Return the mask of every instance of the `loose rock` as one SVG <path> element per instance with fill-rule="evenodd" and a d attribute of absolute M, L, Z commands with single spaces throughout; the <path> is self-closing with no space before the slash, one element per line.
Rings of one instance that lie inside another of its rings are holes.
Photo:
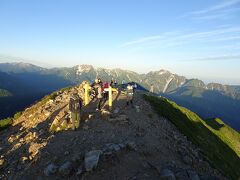
<path fill-rule="evenodd" d="M 130 141 L 126 143 L 128 149 L 136 151 L 137 150 L 137 146 L 136 146 L 135 142 Z"/>
<path fill-rule="evenodd" d="M 176 179 L 174 173 L 169 169 L 163 169 L 161 172 L 161 179 L 164 180 L 175 180 Z"/>
<path fill-rule="evenodd" d="M 47 176 L 49 176 L 56 173 L 58 167 L 52 163 L 48 165 L 44 170 L 44 174 Z"/>
<path fill-rule="evenodd" d="M 186 155 L 183 157 L 183 161 L 185 164 L 192 165 L 193 161 L 193 160 L 190 156 Z"/>
<path fill-rule="evenodd" d="M 69 161 L 66 162 L 60 167 L 58 171 L 59 171 L 59 173 L 63 176 L 69 176 L 73 168 L 72 163 Z"/>
<path fill-rule="evenodd" d="M 200 180 L 200 179 L 198 175 L 195 171 L 189 170 L 187 171 L 190 179 L 193 180 Z"/>
<path fill-rule="evenodd" d="M 100 150 L 95 150 L 91 151 L 85 154 L 85 156 L 84 163 L 86 171 L 92 171 L 93 169 L 97 167 L 100 155 L 101 153 L 102 155 L 102 151 Z"/>

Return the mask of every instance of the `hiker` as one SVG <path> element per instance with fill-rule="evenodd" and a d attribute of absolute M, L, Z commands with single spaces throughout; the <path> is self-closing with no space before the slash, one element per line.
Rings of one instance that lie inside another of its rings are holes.
<path fill-rule="evenodd" d="M 130 102 L 133 107 L 133 100 L 134 92 L 134 88 L 132 84 L 131 86 L 130 82 L 127 86 L 127 106 L 128 106 Z"/>
<path fill-rule="evenodd" d="M 91 88 L 92 88 L 90 92 L 91 95 L 90 95 L 92 98 L 93 99 L 97 98 L 97 86 L 99 82 L 99 80 L 97 77 L 94 82 L 91 84 Z"/>
<path fill-rule="evenodd" d="M 153 84 L 151 84 L 150 91 L 152 93 L 154 93 L 154 88 Z"/>
<path fill-rule="evenodd" d="M 115 79 L 114 82 L 114 86 L 116 89 L 118 82 L 117 84 L 117 79 Z"/>
<path fill-rule="evenodd" d="M 69 109 L 71 113 L 72 127 L 73 130 L 75 130 L 75 128 L 78 128 L 80 123 L 80 112 L 82 108 L 82 99 L 79 97 L 77 89 L 74 89 L 74 90 L 70 98 L 69 105 Z"/>
<path fill-rule="evenodd" d="M 97 87 L 97 110 L 96 108 L 97 111 L 101 110 L 101 106 L 103 102 L 103 89 L 101 81 L 99 81 L 96 87 Z"/>
<path fill-rule="evenodd" d="M 106 81 L 103 85 L 103 95 L 104 101 L 107 101 L 109 93 L 108 87 L 109 89 L 109 83 L 107 82 Z"/>
<path fill-rule="evenodd" d="M 137 84 L 135 82 L 133 86 L 134 92 L 137 90 Z"/>
<path fill-rule="evenodd" d="M 122 80 L 122 81 L 121 87 L 124 88 L 125 88 L 125 82 L 126 84 L 125 80 Z"/>
<path fill-rule="evenodd" d="M 112 86 L 113 88 L 114 82 L 113 77 L 110 82 L 110 86 Z"/>

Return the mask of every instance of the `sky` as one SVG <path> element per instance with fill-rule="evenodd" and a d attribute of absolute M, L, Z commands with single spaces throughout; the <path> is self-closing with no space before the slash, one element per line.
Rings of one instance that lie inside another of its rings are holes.
<path fill-rule="evenodd" d="M 219 82 L 227 84 L 240 84 L 240 0 L 203 0 L 199 1 L 187 0 L 113 0 L 89 0 L 85 1 L 77 0 L 0 0 L 0 62 L 12 62 L 19 61 L 31 63 L 45 67 L 70 67 L 80 64 L 90 64 L 98 67 L 127 69 L 142 73 L 164 69 L 170 70 L 171 72 L 191 78 L 198 78 L 208 82 Z"/>

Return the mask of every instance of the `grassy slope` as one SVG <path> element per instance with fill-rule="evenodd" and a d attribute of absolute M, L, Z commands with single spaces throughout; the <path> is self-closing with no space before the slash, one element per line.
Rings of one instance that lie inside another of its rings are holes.
<path fill-rule="evenodd" d="M 1 130 L 6 128 L 12 124 L 12 119 L 11 118 L 8 118 L 0 120 L 0 132 Z"/>
<path fill-rule="evenodd" d="M 221 119 L 217 118 L 213 119 L 206 119 L 204 124 L 206 125 L 209 130 L 210 130 L 221 139 L 224 143 L 228 144 L 229 147 L 234 150 L 239 157 L 240 157 L 240 134 L 224 123 Z"/>
<path fill-rule="evenodd" d="M 208 123 L 201 119 L 198 115 L 187 109 L 178 105 L 170 100 L 164 98 L 160 98 L 144 95 L 145 99 L 150 102 L 155 109 L 158 114 L 167 118 L 184 134 L 194 143 L 199 147 L 206 158 L 210 163 L 222 172 L 227 176 L 233 179 L 240 179 L 240 163 L 239 146 L 239 142 L 240 134 L 236 132 L 228 126 L 224 125 L 225 126 L 218 129 L 208 122 Z M 224 123 L 221 121 L 222 125 Z"/>

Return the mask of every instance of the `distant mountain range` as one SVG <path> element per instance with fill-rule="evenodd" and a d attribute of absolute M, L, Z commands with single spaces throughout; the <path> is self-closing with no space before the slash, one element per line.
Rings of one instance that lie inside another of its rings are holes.
<path fill-rule="evenodd" d="M 74 85 L 85 80 L 93 82 L 96 77 L 97 77 L 110 81 L 112 77 L 120 83 L 125 82 L 135 82 L 147 89 L 150 89 L 151 84 L 153 84 L 155 93 L 167 97 L 188 108 L 194 111 L 205 119 L 208 118 L 218 117 L 224 120 L 227 124 L 240 131 L 240 86 L 223 85 L 216 83 L 212 83 L 206 84 L 202 81 L 197 79 L 188 79 L 185 77 L 174 74 L 166 70 L 152 71 L 146 74 L 141 74 L 131 71 L 119 69 L 115 69 L 95 68 L 90 65 L 80 65 L 69 68 L 54 68 L 48 69 L 26 63 L 2 63 L 0 66 L 0 95 L 5 96 L 0 99 L 6 99 L 15 97 L 30 96 L 34 99 L 62 87 Z M 8 110 L 12 107 L 8 107 L 8 109 L 0 110 L 0 118 L 1 118 L 11 115 L 12 113 L 22 109 L 11 109 L 14 111 Z M 4 104 L 0 102 L 1 107 Z"/>

